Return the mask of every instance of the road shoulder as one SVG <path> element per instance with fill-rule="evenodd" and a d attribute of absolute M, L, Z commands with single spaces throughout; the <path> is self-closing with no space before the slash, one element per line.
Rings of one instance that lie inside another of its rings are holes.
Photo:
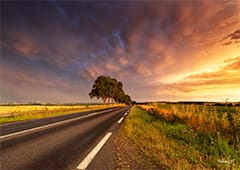
<path fill-rule="evenodd" d="M 102 135 L 100 139 L 105 135 L 108 133 L 112 133 L 111 137 L 110 137 L 101 149 L 93 160 L 89 165 L 87 168 L 89 170 L 102 169 L 107 170 L 111 170 L 116 169 L 116 161 L 115 161 L 117 158 L 117 148 L 114 142 L 115 139 L 118 134 L 118 133 L 120 126 L 120 125 L 115 123 L 105 134 Z M 100 141 L 98 140 L 95 145 Z"/>
<path fill-rule="evenodd" d="M 119 131 L 114 141 L 116 148 L 117 152 L 116 153 L 117 157 L 116 162 L 116 168 L 114 168 L 118 170 L 125 169 L 163 169 L 159 167 L 155 164 L 155 163 L 144 155 L 139 148 L 137 148 L 131 140 L 127 138 L 125 134 L 123 125 Z"/>
<path fill-rule="evenodd" d="M 112 132 L 112 135 L 94 159 L 92 163 L 90 163 L 87 169 L 89 170 L 96 169 L 101 169 L 110 170 L 115 169 L 119 170 L 124 169 L 163 169 L 162 167 L 158 167 L 156 163 L 152 160 L 144 155 L 144 153 L 142 153 L 141 149 L 134 145 L 134 143 L 125 135 L 126 133 L 124 129 L 125 117 L 126 119 L 127 114 L 125 114 L 124 119 L 120 120 L 109 129 L 108 132 Z"/>

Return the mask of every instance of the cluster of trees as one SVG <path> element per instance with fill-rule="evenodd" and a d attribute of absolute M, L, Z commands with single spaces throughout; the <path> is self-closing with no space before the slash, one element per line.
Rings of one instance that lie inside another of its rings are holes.
<path fill-rule="evenodd" d="M 89 94 L 90 98 L 97 97 L 97 99 L 102 98 L 104 105 L 108 100 L 108 103 L 112 102 L 123 103 L 128 104 L 128 105 L 133 103 L 130 96 L 126 94 L 125 93 L 123 89 L 123 83 L 114 78 L 113 78 L 106 76 L 99 76 L 95 81 L 91 90 Z"/>

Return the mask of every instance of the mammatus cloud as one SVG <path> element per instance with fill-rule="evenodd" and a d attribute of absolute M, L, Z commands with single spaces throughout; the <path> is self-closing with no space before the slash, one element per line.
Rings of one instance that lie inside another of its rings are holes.
<path fill-rule="evenodd" d="M 223 45 L 228 45 L 240 43 L 240 29 L 238 30 L 237 30 L 234 32 L 228 35 L 223 39 L 224 41 Z"/>
<path fill-rule="evenodd" d="M 49 101 L 75 101 L 89 101 L 88 91 L 96 77 L 103 74 L 115 77 L 123 82 L 128 93 L 135 99 L 140 101 L 149 100 L 156 100 L 162 97 L 155 92 L 161 94 L 167 90 L 171 91 L 165 99 L 176 98 L 174 90 L 190 92 L 198 87 L 203 87 L 204 83 L 211 84 L 218 81 L 210 78 L 219 73 L 206 74 L 189 76 L 186 82 L 179 82 L 165 86 L 167 77 L 196 71 L 205 64 L 211 65 L 217 60 L 232 57 L 226 52 L 222 53 L 225 49 L 239 52 L 232 46 L 239 41 L 239 4 L 238 0 L 228 1 L 163 1 L 141 2 L 128 1 L 118 2 L 79 2 L 75 1 L 69 2 L 64 1 L 56 2 L 3 2 L 1 13 L 1 57 L 0 67 L 5 70 L 1 75 L 4 91 L 1 101 L 13 99 L 18 94 L 19 100 L 27 98 L 44 98 Z M 231 72 L 222 72 L 222 81 L 217 84 L 230 84 Z M 218 47 L 220 37 L 225 37 L 227 42 L 231 41 L 230 45 Z M 218 51 L 222 54 L 227 54 L 225 58 L 219 57 Z M 202 84 L 195 81 L 194 76 L 201 80 Z M 20 81 L 23 86 L 15 86 Z M 162 82 L 160 86 L 155 82 Z M 233 30 L 237 31 L 229 35 Z M 47 96 L 43 97 L 45 92 Z"/>

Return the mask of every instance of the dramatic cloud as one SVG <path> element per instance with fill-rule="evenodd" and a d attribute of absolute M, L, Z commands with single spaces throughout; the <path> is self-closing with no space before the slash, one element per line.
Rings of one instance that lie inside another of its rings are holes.
<path fill-rule="evenodd" d="M 240 29 L 230 34 L 224 38 L 225 42 L 223 45 L 229 45 L 235 43 L 233 44 L 240 43 Z"/>
<path fill-rule="evenodd" d="M 138 2 L 132 1 L 112 2 L 58 1 L 34 2 L 1 2 L 1 63 L 1 97 L 0 102 L 35 100 L 44 100 L 48 102 L 84 102 L 91 101 L 87 95 L 95 78 L 102 74 L 115 77 L 123 82 L 126 90 L 136 101 L 167 100 L 182 100 L 181 96 L 177 96 L 174 90 L 181 92 L 190 92 L 199 87 L 205 88 L 204 84 L 219 84 L 224 89 L 229 88 L 231 83 L 236 81 L 231 73 L 238 70 L 236 62 L 230 71 L 212 72 L 207 74 L 205 70 L 213 66 L 218 68 L 218 62 L 239 56 L 240 52 L 236 45 L 239 41 L 239 12 L 240 6 L 239 1 L 220 1 L 216 0 L 206 1 L 165 1 Z M 221 77 L 221 82 L 207 77 Z M 189 82 L 179 82 L 187 75 L 191 75 L 186 78 Z M 202 83 L 198 83 L 200 78 Z M 197 72 L 202 74 L 193 74 Z"/>
<path fill-rule="evenodd" d="M 186 77 L 182 80 L 178 82 L 167 84 L 161 85 L 166 87 L 165 88 L 165 92 L 174 92 L 180 95 L 184 95 L 188 94 L 189 96 L 194 95 L 196 96 L 202 93 L 203 94 L 210 94 L 208 93 L 219 94 L 229 96 L 233 96 L 233 98 L 239 98 L 240 94 L 240 74 L 239 76 L 240 68 L 240 57 L 236 57 L 238 58 L 231 59 L 222 63 L 223 65 L 216 70 L 214 71 L 198 73 L 199 74 L 192 74 Z"/>

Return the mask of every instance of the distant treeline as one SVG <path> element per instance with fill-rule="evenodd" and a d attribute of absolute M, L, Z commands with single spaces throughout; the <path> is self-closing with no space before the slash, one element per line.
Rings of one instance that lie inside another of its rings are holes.
<path fill-rule="evenodd" d="M 102 105 L 102 103 L 4 103 L 0 104 L 0 106 L 34 106 L 32 105 L 39 106 L 70 106 L 85 105 Z"/>
<path fill-rule="evenodd" d="M 185 101 L 173 102 L 162 101 L 158 102 L 140 102 L 136 104 L 151 104 L 155 103 L 170 104 L 185 104 L 192 105 L 190 104 L 198 105 L 202 105 L 217 106 L 240 106 L 240 102 L 211 102 L 195 101 Z"/>

